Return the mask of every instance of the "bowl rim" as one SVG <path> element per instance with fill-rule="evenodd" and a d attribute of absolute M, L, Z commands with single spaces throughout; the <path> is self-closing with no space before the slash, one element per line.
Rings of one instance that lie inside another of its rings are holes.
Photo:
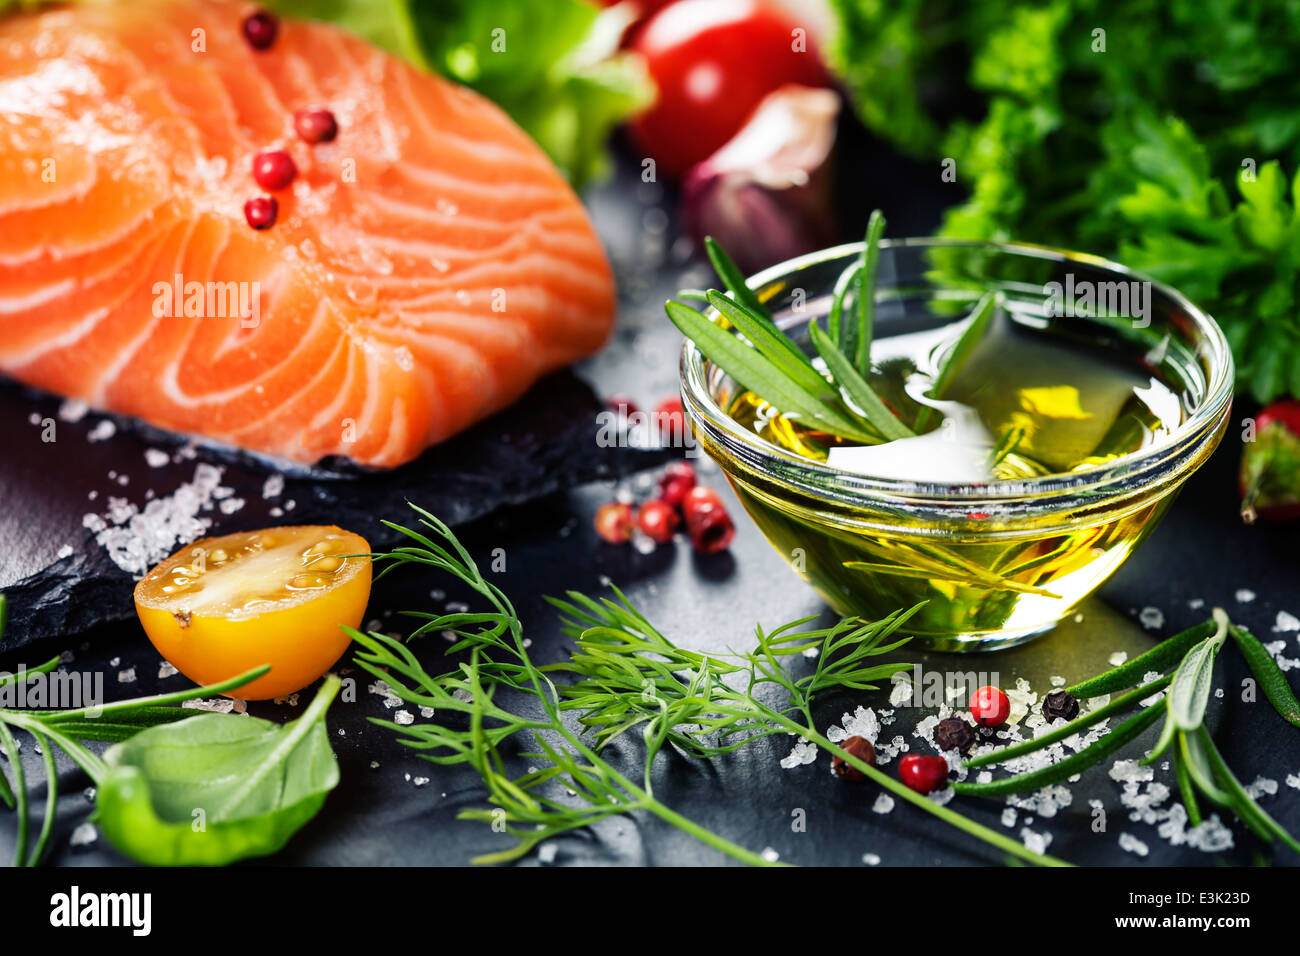
<path fill-rule="evenodd" d="M 1072 494 L 1119 483 L 1131 491 L 1169 460 L 1189 457 L 1199 435 L 1216 427 L 1226 417 L 1232 401 L 1235 378 L 1233 358 L 1226 336 L 1213 318 L 1174 287 L 1128 267 L 1097 255 L 1032 243 L 931 237 L 907 237 L 880 240 L 880 249 L 940 247 L 980 249 L 1064 263 L 1077 263 L 1131 280 L 1150 282 L 1152 289 L 1167 297 L 1194 322 L 1200 337 L 1196 352 L 1207 357 L 1205 396 L 1197 409 L 1163 440 L 1104 464 L 1073 472 L 986 483 L 911 480 L 876 477 L 805 458 L 765 440 L 740 424 L 720 407 L 709 386 L 706 366 L 713 367 L 689 338 L 683 343 L 679 365 L 680 385 L 685 406 L 718 438 L 767 474 L 774 463 L 783 477 L 801 472 L 821 484 L 830 481 L 843 491 L 932 503 L 985 501 L 995 503 Z M 832 246 L 780 262 L 746 278 L 747 285 L 756 290 L 826 261 L 860 253 L 865 243 L 858 241 Z"/>

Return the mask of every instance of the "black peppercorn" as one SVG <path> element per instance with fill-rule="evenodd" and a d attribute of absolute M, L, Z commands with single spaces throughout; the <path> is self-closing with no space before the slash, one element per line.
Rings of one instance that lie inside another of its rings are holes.
<path fill-rule="evenodd" d="M 949 717 L 939 722 L 935 728 L 934 735 L 934 741 L 941 751 L 956 750 L 963 754 L 968 753 L 975 740 L 975 735 L 972 727 L 964 720 L 958 717 Z"/>
<path fill-rule="evenodd" d="M 1059 718 L 1069 721 L 1074 719 L 1079 714 L 1079 702 L 1074 696 L 1064 690 L 1054 690 L 1047 694 L 1043 702 L 1042 709 L 1044 714 L 1049 721 L 1053 721 Z"/>
<path fill-rule="evenodd" d="M 871 766 L 875 766 L 875 753 L 874 748 L 870 741 L 860 736 L 851 736 L 838 745 L 850 754 Z M 850 782 L 862 782 L 865 778 L 865 774 L 849 764 L 841 756 L 834 756 L 832 760 L 832 772 L 841 779 Z"/>

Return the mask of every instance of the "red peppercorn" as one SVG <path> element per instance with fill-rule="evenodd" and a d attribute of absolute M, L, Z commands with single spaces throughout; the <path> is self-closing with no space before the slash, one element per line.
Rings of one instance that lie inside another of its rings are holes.
<path fill-rule="evenodd" d="M 662 501 L 654 500 L 643 504 L 638 513 L 637 522 L 640 529 L 653 541 L 660 544 L 670 542 L 680 520 L 676 511 L 672 506 Z"/>
<path fill-rule="evenodd" d="M 850 736 L 840 744 L 840 748 L 871 766 L 875 766 L 876 760 L 874 748 L 870 741 L 860 736 Z M 848 782 L 863 782 L 867 777 L 863 772 L 849 764 L 841 756 L 837 755 L 832 758 L 832 771 L 837 777 Z"/>
<path fill-rule="evenodd" d="M 697 485 L 688 491 L 682 503 L 687 529 L 695 549 L 702 554 L 713 554 L 726 549 L 734 537 L 735 529 L 732 520 L 717 494 L 710 489 Z"/>
<path fill-rule="evenodd" d="M 278 202 L 272 197 L 258 197 L 248 200 L 244 205 L 244 213 L 248 225 L 257 230 L 263 230 L 269 228 L 275 223 L 278 212 Z"/>
<path fill-rule="evenodd" d="M 636 524 L 631 507 L 627 504 L 619 502 L 610 502 L 598 508 L 594 518 L 594 524 L 597 534 L 605 541 L 612 544 L 622 544 L 629 541 Z"/>
<path fill-rule="evenodd" d="M 242 25 L 245 38 L 251 47 L 256 50 L 265 50 L 272 46 L 278 33 L 279 21 L 274 15 L 267 11 L 258 9 L 245 18 Z"/>
<path fill-rule="evenodd" d="M 949 767 L 946 761 L 940 757 L 909 754 L 902 757 L 899 764 L 899 775 L 902 782 L 911 789 L 922 794 L 927 794 L 947 787 Z"/>
<path fill-rule="evenodd" d="M 659 479 L 659 499 L 664 502 L 674 507 L 682 505 L 687 493 L 696 486 L 697 477 L 695 470 L 691 464 L 685 461 L 679 461 L 669 465 L 661 475 Z"/>
<path fill-rule="evenodd" d="M 1005 693 L 994 686 L 985 686 L 978 689 L 973 696 L 970 708 L 971 714 L 980 725 L 987 727 L 999 727 L 1007 721 L 1010 711 L 1010 703 Z"/>
<path fill-rule="evenodd" d="M 277 191 L 285 188 L 294 180 L 298 170 L 291 157 L 282 150 L 261 151 L 254 157 L 252 166 L 253 176 L 259 186 L 268 191 Z"/>
<path fill-rule="evenodd" d="M 295 132 L 304 141 L 311 144 L 334 141 L 338 133 L 337 120 L 331 111 L 318 107 L 298 109 L 293 116 Z"/>
<path fill-rule="evenodd" d="M 665 400 L 658 405 L 654 414 L 654 421 L 660 445 L 684 443 L 685 429 L 686 429 L 684 412 L 680 398 L 674 397 Z"/>

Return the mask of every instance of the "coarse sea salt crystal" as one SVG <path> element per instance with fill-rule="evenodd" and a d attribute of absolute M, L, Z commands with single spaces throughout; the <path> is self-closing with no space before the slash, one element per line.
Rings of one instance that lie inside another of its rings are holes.
<path fill-rule="evenodd" d="M 149 448 L 144 451 L 144 457 L 150 468 L 160 468 L 166 466 L 170 461 L 170 456 L 165 452 L 159 449 Z"/>
<path fill-rule="evenodd" d="M 1120 834 L 1118 841 L 1120 848 L 1128 852 L 1133 853 L 1139 856 L 1147 856 L 1149 852 L 1148 845 L 1142 841 L 1128 833 L 1125 832 Z"/>
<path fill-rule="evenodd" d="M 116 433 L 116 426 L 113 421 L 107 419 L 103 419 L 86 435 L 89 442 L 98 442 L 107 440 L 113 437 Z"/>
<path fill-rule="evenodd" d="M 119 568 L 138 577 L 175 550 L 177 546 L 201 537 L 211 525 L 211 519 L 201 514 L 211 510 L 222 475 L 222 469 L 206 463 L 199 463 L 191 480 L 182 484 L 171 494 L 148 501 L 143 509 L 123 498 L 111 497 L 105 515 L 88 514 L 83 517 L 83 526 L 94 534 L 97 542 L 106 549 L 110 558 Z"/>
<path fill-rule="evenodd" d="M 879 855 L 872 853 L 865 853 L 862 858 L 863 863 L 870 866 L 876 866 L 881 862 L 881 858 Z"/>
<path fill-rule="evenodd" d="M 1258 799 L 1262 795 L 1275 795 L 1279 790 L 1278 781 L 1261 776 L 1257 776 L 1255 780 L 1245 788 L 1247 792 L 1252 798 Z"/>
<path fill-rule="evenodd" d="M 817 754 L 817 746 L 808 741 L 800 739 L 794 746 L 789 755 L 780 760 L 780 766 L 785 769 L 791 769 L 815 762 Z"/>
<path fill-rule="evenodd" d="M 1300 631 L 1300 619 L 1286 611 L 1278 611 L 1276 618 L 1276 622 L 1272 631 L 1282 633 Z"/>
<path fill-rule="evenodd" d="M 1243 588 L 1237 590 L 1235 593 L 1235 598 L 1238 603 L 1249 603 L 1255 600 L 1256 594 L 1251 590 Z"/>
<path fill-rule="evenodd" d="M 262 495 L 264 499 L 270 499 L 277 498 L 283 491 L 285 483 L 285 478 L 283 474 L 277 473 L 273 473 L 266 478 L 263 484 Z"/>
<path fill-rule="evenodd" d="M 159 665 L 158 678 L 163 679 L 177 675 L 179 672 L 176 667 L 166 660 Z"/>
<path fill-rule="evenodd" d="M 184 708 L 194 709 L 208 712 L 228 714 L 234 712 L 235 701 L 228 698 L 218 698 L 216 699 L 196 699 L 184 701 L 180 705 Z"/>
<path fill-rule="evenodd" d="M 1018 815 L 1016 809 L 1012 807 L 1008 807 L 1003 810 L 1001 817 L 1001 822 L 1004 827 L 1010 828 L 1014 828 L 1016 824 Z"/>
<path fill-rule="evenodd" d="M 1021 842 L 1032 852 L 1040 854 L 1045 853 L 1052 840 L 1051 834 L 1039 833 L 1024 827 L 1020 832 Z"/>
<path fill-rule="evenodd" d="M 137 680 L 135 667 L 122 670 L 118 674 L 118 683 L 132 683 Z"/>
<path fill-rule="evenodd" d="M 60 560 L 69 557 L 74 553 L 74 549 L 69 545 L 65 544 L 61 546 L 56 554 L 56 558 Z"/>
<path fill-rule="evenodd" d="M 89 412 L 89 405 L 84 401 L 73 399 L 63 401 L 57 413 L 60 420 L 70 423 L 75 423 L 81 420 Z"/>
<path fill-rule="evenodd" d="M 1157 630 L 1163 627 L 1165 619 L 1162 610 L 1152 606 L 1147 606 L 1142 609 L 1139 615 L 1139 621 L 1144 628 L 1150 630 Z"/>
<path fill-rule="evenodd" d="M 827 738 L 833 742 L 838 743 L 852 736 L 862 737 L 874 745 L 878 740 L 881 724 L 879 717 L 872 708 L 858 706 L 852 714 L 842 713 L 840 725 L 833 725 L 827 729 Z"/>
<path fill-rule="evenodd" d="M 1127 653 L 1123 651 L 1117 651 L 1109 656 L 1108 661 L 1109 664 L 1116 667 L 1122 665 L 1127 661 L 1128 657 Z"/>
<path fill-rule="evenodd" d="M 553 843 L 546 843 L 541 846 L 538 851 L 538 858 L 539 862 L 545 865 L 550 865 L 556 860 L 558 852 L 558 846 Z"/>
<path fill-rule="evenodd" d="M 69 839 L 70 846 L 75 847 L 86 846 L 95 843 L 98 839 L 98 831 L 94 824 L 88 823 L 82 823 L 75 828 Z"/>
<path fill-rule="evenodd" d="M 400 726 L 406 726 L 414 723 L 414 716 L 409 712 L 403 709 L 396 712 L 393 717 L 394 723 Z"/>
<path fill-rule="evenodd" d="M 898 707 L 903 705 L 910 701 L 913 695 L 913 687 L 910 681 L 903 679 L 894 679 L 890 693 L 889 702 L 892 707 Z"/>
<path fill-rule="evenodd" d="M 1195 610 L 1202 608 L 1205 604 L 1204 599 L 1199 598 L 1189 599 L 1187 603 L 1189 608 Z"/>
<path fill-rule="evenodd" d="M 762 850 L 760 855 L 766 862 L 773 863 L 778 862 L 780 858 L 780 854 L 772 847 L 767 847 Z"/>
<path fill-rule="evenodd" d="M 873 812 L 880 814 L 888 814 L 895 808 L 895 800 L 889 795 L 881 792 L 877 797 L 872 807 Z"/>

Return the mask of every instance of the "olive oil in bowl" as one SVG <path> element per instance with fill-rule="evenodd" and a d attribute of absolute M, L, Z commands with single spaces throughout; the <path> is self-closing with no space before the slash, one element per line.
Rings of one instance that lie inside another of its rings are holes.
<path fill-rule="evenodd" d="M 1154 527 L 1184 480 L 1211 453 L 1226 427 L 1231 391 L 1231 360 L 1218 327 L 1170 290 L 1158 290 L 1155 321 L 1145 324 L 1114 316 L 1061 318 L 1045 310 L 1041 283 L 993 282 L 1001 301 L 987 327 L 958 364 L 947 362 L 970 319 L 953 318 L 942 298 L 974 300 L 969 285 L 955 292 L 938 285 L 925 248 L 891 248 L 883 242 L 880 304 L 867 377 L 876 395 L 914 436 L 869 445 L 820 431 L 783 412 L 709 362 L 690 341 L 683 352 L 683 402 L 701 447 L 718 462 L 748 512 L 779 554 L 841 614 L 873 619 L 923 602 L 908 626 L 923 645 L 951 650 L 1008 646 L 1047 630 L 1115 571 Z M 798 290 L 826 290 L 860 247 L 843 247 L 777 267 L 750 281 L 788 336 L 807 351 L 809 319 L 825 315 L 828 297 L 804 294 L 803 309 L 785 307 Z M 1049 269 L 1100 270 L 1096 259 L 1078 263 L 1034 247 Z M 980 246 L 1020 269 L 1016 247 Z M 937 391 L 936 376 L 951 373 Z"/>

